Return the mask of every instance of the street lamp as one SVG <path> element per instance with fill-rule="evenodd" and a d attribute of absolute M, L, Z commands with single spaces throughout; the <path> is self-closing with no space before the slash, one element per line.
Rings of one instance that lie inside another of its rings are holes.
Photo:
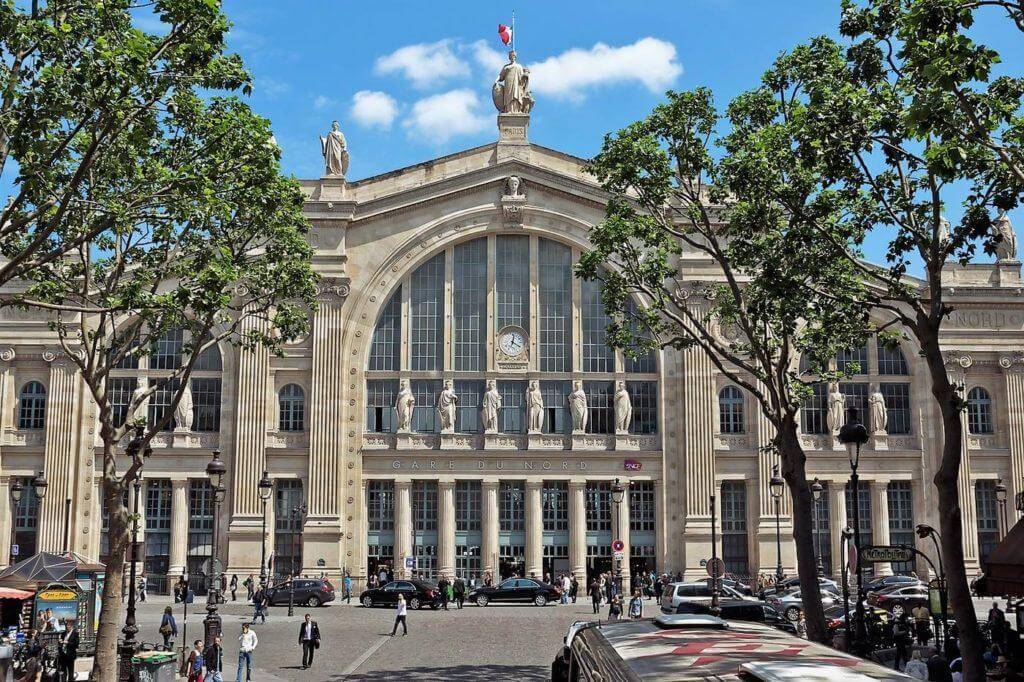
<path fill-rule="evenodd" d="M 943 635 L 940 641 L 941 645 L 941 649 L 945 654 L 946 648 L 946 636 L 948 623 L 946 579 L 938 533 L 932 526 L 925 524 L 918 524 L 915 529 L 917 535 L 921 540 L 931 536 L 934 545 L 938 561 L 939 578 L 940 605 L 942 621 L 941 627 Z M 936 629 L 936 635 L 938 638 L 938 629 Z"/>
<path fill-rule="evenodd" d="M 611 494 L 615 509 L 614 514 L 615 540 L 618 540 L 621 533 L 619 526 L 619 506 L 624 499 L 627 486 L 620 482 L 620 478 L 615 478 L 611 487 Z M 615 580 L 620 594 L 622 590 L 622 572 L 621 559 L 614 557 L 615 571 Z"/>
<path fill-rule="evenodd" d="M 772 474 L 769 484 L 771 496 L 774 500 L 776 520 L 777 561 L 776 574 L 776 584 L 781 583 L 783 579 L 783 574 L 781 556 L 781 532 L 780 509 L 781 500 L 785 483 L 779 473 L 779 469 L 778 465 L 773 465 Z"/>
<path fill-rule="evenodd" d="M 292 509 L 291 560 L 290 564 L 289 587 L 289 598 L 288 617 L 294 616 L 294 577 L 296 573 L 295 564 L 298 552 L 297 547 L 296 536 L 300 534 L 295 531 L 296 527 L 302 527 L 304 517 L 307 511 L 306 503 L 302 503 Z M 301 561 L 298 566 L 301 570 Z M 296 518 L 298 522 L 296 525 Z"/>
<path fill-rule="evenodd" d="M 10 494 L 12 505 L 10 518 L 12 519 L 11 527 L 10 550 L 13 551 L 13 548 L 16 543 L 16 519 L 18 506 L 22 499 L 25 487 L 17 477 L 10 487 Z M 9 559 L 9 564 L 13 565 L 15 563 L 13 554 Z"/>
<path fill-rule="evenodd" d="M 857 552 L 857 563 L 856 567 L 857 581 L 857 598 L 856 603 L 857 625 L 857 642 L 859 647 L 863 647 L 866 642 L 866 633 L 864 620 L 863 599 L 863 578 L 861 554 L 859 502 L 859 479 L 858 470 L 861 448 L 868 440 L 868 432 L 864 425 L 860 423 L 857 408 L 850 408 L 847 413 L 847 421 L 839 431 L 838 439 L 846 445 L 851 469 L 851 484 L 853 503 L 854 541 Z"/>
<path fill-rule="evenodd" d="M 846 640 L 845 644 L 848 650 L 852 644 L 851 636 L 849 606 L 849 591 L 847 563 L 846 554 L 850 538 L 854 536 L 854 531 L 847 525 L 842 531 L 841 555 L 842 567 L 842 585 L 844 605 L 844 614 L 845 636 Z"/>
<path fill-rule="evenodd" d="M 218 506 L 223 502 L 226 492 L 223 482 L 227 470 L 225 464 L 221 459 L 221 454 L 219 450 L 215 450 L 210 461 L 206 467 L 206 473 L 212 489 L 214 502 L 213 515 L 212 543 L 206 609 L 208 614 L 204 619 L 204 645 L 207 650 L 212 646 L 214 638 L 221 635 L 222 627 L 221 617 L 217 614 L 220 597 L 220 581 L 218 573 L 218 537 L 217 528 L 219 520 Z"/>
<path fill-rule="evenodd" d="M 261 588 L 266 588 L 267 581 L 266 542 L 267 537 L 266 532 L 266 522 L 267 524 L 266 510 L 267 502 L 270 498 L 273 492 L 273 483 L 269 476 L 267 471 L 265 470 L 258 484 L 259 492 L 258 494 L 262 504 L 262 518 L 263 530 L 261 540 L 261 558 L 260 581 Z"/>
<path fill-rule="evenodd" d="M 139 456 L 142 445 L 144 430 L 142 426 L 137 426 L 133 436 L 125 448 L 126 454 L 130 459 L 129 468 L 138 465 L 133 480 L 133 502 L 129 573 L 128 596 L 125 625 L 122 631 L 125 636 L 122 646 L 120 660 L 122 675 L 129 668 L 136 649 L 135 637 L 138 632 L 136 617 L 136 593 L 135 589 L 138 552 L 138 540 L 139 500 L 144 460 L 152 454 L 152 450 L 148 445 L 142 453 L 142 461 Z M 44 497 L 47 484 L 41 473 L 33 483 L 37 496 Z"/>
<path fill-rule="evenodd" d="M 817 556 L 817 564 L 816 562 L 817 574 L 820 577 L 823 573 L 823 568 L 821 556 L 820 537 L 820 533 L 818 517 L 818 509 L 821 497 L 824 489 L 818 478 L 816 476 L 810 487 L 813 499 L 813 508 L 814 516 L 813 520 L 814 530 L 814 549 Z"/>
<path fill-rule="evenodd" d="M 1008 531 L 1006 512 L 1007 494 L 1007 489 L 1001 479 L 997 479 L 995 486 L 995 495 L 999 508 L 999 516 L 1002 528 L 1001 527 L 1000 539 L 1005 536 Z"/>

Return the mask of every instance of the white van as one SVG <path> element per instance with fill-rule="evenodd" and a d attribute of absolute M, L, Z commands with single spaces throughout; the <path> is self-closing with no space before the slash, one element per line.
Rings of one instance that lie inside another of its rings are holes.
<path fill-rule="evenodd" d="M 709 580 L 692 582 L 673 582 L 665 586 L 661 598 L 661 610 L 665 613 L 676 613 L 676 607 L 682 602 L 695 602 L 705 604 L 710 604 L 712 600 L 712 589 Z M 719 599 L 738 599 L 752 601 L 756 601 L 756 598 L 745 595 L 734 589 L 724 585 L 719 585 Z"/>

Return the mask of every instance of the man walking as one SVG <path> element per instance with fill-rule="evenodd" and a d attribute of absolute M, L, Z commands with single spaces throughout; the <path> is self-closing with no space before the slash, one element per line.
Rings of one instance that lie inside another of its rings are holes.
<path fill-rule="evenodd" d="M 438 583 L 438 589 L 441 607 L 446 611 L 448 610 L 448 592 L 449 582 L 446 575 L 442 575 L 440 580 Z"/>
<path fill-rule="evenodd" d="M 465 583 L 463 582 L 462 578 L 457 576 L 454 582 L 453 589 L 454 598 L 457 604 L 458 609 L 462 609 L 464 603 L 466 591 Z"/>
<path fill-rule="evenodd" d="M 351 603 L 352 590 L 352 581 L 349 572 L 346 571 L 343 580 L 343 593 L 346 603 L 349 604 Z"/>
<path fill-rule="evenodd" d="M 320 644 L 320 633 L 317 622 L 312 620 L 310 614 L 306 613 L 304 617 L 304 622 L 300 624 L 299 633 L 299 643 L 302 647 L 303 652 L 302 669 L 307 669 L 311 667 L 313 662 L 315 649 L 319 648 Z"/>
<path fill-rule="evenodd" d="M 600 607 L 602 595 L 601 586 L 596 576 L 592 581 L 588 590 L 592 600 L 593 613 L 596 614 L 600 613 Z"/>
<path fill-rule="evenodd" d="M 561 596 L 560 594 L 560 603 L 564 605 L 569 603 L 569 596 L 571 589 L 571 582 L 568 576 L 563 573 L 560 579 Z"/>
<path fill-rule="evenodd" d="M 62 679 L 71 682 L 75 681 L 75 662 L 77 658 L 77 653 L 79 645 L 79 633 L 72 618 L 65 618 L 65 630 L 61 637 L 59 645 L 58 670 L 58 679 Z"/>
<path fill-rule="evenodd" d="M 220 636 L 216 634 L 210 647 L 205 653 L 203 658 L 205 663 L 207 676 L 203 682 L 223 682 L 223 649 Z"/>
<path fill-rule="evenodd" d="M 249 574 L 249 575 L 243 583 L 246 588 L 247 592 L 246 600 L 251 601 L 253 597 L 254 591 L 254 578 L 253 574 Z"/>
<path fill-rule="evenodd" d="M 578 594 L 579 588 L 579 583 L 577 578 L 575 574 L 571 575 L 570 591 L 571 601 L 574 605 L 577 601 Z"/>
<path fill-rule="evenodd" d="M 398 625 L 401 623 L 403 630 L 403 636 L 407 635 L 406 617 L 407 611 L 406 602 L 404 596 L 400 592 L 396 607 L 396 616 L 391 637 L 394 637 L 397 632 Z"/>
<path fill-rule="evenodd" d="M 251 630 L 248 623 L 242 623 L 242 631 L 239 637 L 239 646 L 238 669 L 236 676 L 236 682 L 242 682 L 243 679 L 242 674 L 243 662 L 245 665 L 246 673 L 245 680 L 248 682 L 252 680 L 251 675 L 253 663 L 253 653 L 258 644 L 258 638 L 255 632 Z"/>
<path fill-rule="evenodd" d="M 920 646 L 927 646 L 930 636 L 930 613 L 928 607 L 922 604 L 911 610 L 915 621 L 915 630 L 917 641 Z"/>

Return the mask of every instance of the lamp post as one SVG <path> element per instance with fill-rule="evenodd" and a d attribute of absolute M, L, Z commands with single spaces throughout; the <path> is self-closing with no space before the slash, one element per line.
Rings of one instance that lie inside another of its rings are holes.
<path fill-rule="evenodd" d="M 267 503 L 271 496 L 273 491 L 273 483 L 269 477 L 268 472 L 265 470 L 258 484 L 259 492 L 259 496 L 262 506 L 262 522 L 261 555 L 260 582 L 261 588 L 266 588 L 268 575 L 267 574 L 266 547 L 266 526 L 267 522 L 266 511 Z"/>
<path fill-rule="evenodd" d="M 854 542 L 857 552 L 857 563 L 856 567 L 857 583 L 856 617 L 857 621 L 857 646 L 862 649 L 866 643 L 866 632 L 864 620 L 863 599 L 863 576 L 861 554 L 859 500 L 859 479 L 858 470 L 861 446 L 868 441 L 868 432 L 864 425 L 860 423 L 857 408 L 850 408 L 847 413 L 847 423 L 839 430 L 838 439 L 846 445 L 851 469 L 851 485 L 853 502 Z"/>
<path fill-rule="evenodd" d="M 23 496 L 25 486 L 21 483 L 20 479 L 15 478 L 10 487 L 11 509 L 11 529 L 10 546 L 9 551 L 13 552 L 13 548 L 16 543 L 16 522 L 17 510 Z M 15 563 L 13 553 L 9 557 L 9 566 Z"/>
<path fill-rule="evenodd" d="M 209 577 L 210 582 L 207 592 L 207 601 L 206 605 L 207 615 L 204 619 L 204 646 L 208 649 L 213 643 L 214 638 L 221 635 L 222 630 L 222 623 L 221 618 L 218 614 L 218 604 L 220 600 L 220 584 L 218 554 L 218 536 L 217 529 L 219 517 L 218 508 L 225 498 L 226 490 L 223 482 L 226 471 L 226 465 L 221 459 L 221 454 L 219 450 L 215 450 L 210 461 L 206 467 L 206 473 L 212 489 L 214 502 L 213 513 L 212 546 L 211 551 Z"/>
<path fill-rule="evenodd" d="M 946 584 L 946 579 L 943 560 L 937 531 L 929 525 L 925 524 L 918 524 L 915 529 L 917 536 L 921 539 L 928 537 L 932 539 L 938 560 L 939 578 L 940 607 L 942 620 L 941 627 L 943 635 L 940 641 L 941 649 L 945 654 L 946 648 L 946 636 L 948 620 Z M 935 633 L 938 639 L 938 628 Z"/>
<path fill-rule="evenodd" d="M 814 533 L 814 548 L 817 559 L 816 565 L 817 573 L 819 577 L 823 574 L 823 568 L 821 555 L 819 522 L 818 517 L 818 507 L 824 488 L 816 476 L 810 487 L 813 499 L 813 509 L 814 515 L 813 519 Z"/>
<path fill-rule="evenodd" d="M 784 487 L 784 482 L 779 473 L 779 469 L 778 465 L 773 465 L 772 474 L 769 484 L 771 497 L 774 501 L 776 520 L 777 567 L 776 568 L 776 584 L 780 583 L 783 579 L 783 574 L 781 556 L 781 534 L 780 505 Z"/>
<path fill-rule="evenodd" d="M 306 504 L 302 503 L 292 509 L 292 532 L 291 539 L 292 541 L 289 583 L 289 596 L 288 617 L 294 616 L 294 577 L 296 573 L 295 566 L 295 562 L 298 555 L 296 537 L 300 534 L 295 531 L 296 525 L 296 517 L 298 520 L 298 526 L 300 529 L 307 510 Z M 298 566 L 301 568 L 301 561 Z"/>
<path fill-rule="evenodd" d="M 844 621 L 845 629 L 846 647 L 850 649 L 851 641 L 850 615 L 849 612 L 849 589 L 846 551 L 850 538 L 854 536 L 854 531 L 847 525 L 842 531 L 841 556 L 842 565 L 841 569 L 843 597 L 844 603 Z"/>
<path fill-rule="evenodd" d="M 611 488 L 611 494 L 615 509 L 614 514 L 614 520 L 615 536 L 614 540 L 618 540 L 621 530 L 619 527 L 619 507 L 624 498 L 627 486 L 620 482 L 620 478 L 615 478 Z M 613 558 L 614 566 L 615 570 L 614 577 L 618 590 L 621 595 L 622 589 L 622 567 L 620 558 Z"/>
<path fill-rule="evenodd" d="M 1001 525 L 1001 529 L 999 534 L 1000 540 L 1004 537 L 1008 531 L 1006 511 L 1007 497 L 1007 489 L 1001 479 L 997 479 L 994 490 L 996 499 L 999 509 L 999 518 Z"/>
<path fill-rule="evenodd" d="M 136 617 L 136 593 L 135 589 L 138 548 L 138 515 L 143 463 L 145 458 L 152 454 L 152 450 L 148 447 L 143 451 L 143 462 L 139 461 L 139 454 L 142 444 L 144 429 L 140 426 L 135 428 L 135 433 L 125 448 L 130 461 L 129 467 L 135 464 L 139 464 L 133 480 L 133 501 L 129 575 L 128 596 L 125 625 L 122 631 L 124 635 L 120 657 L 120 679 L 127 679 L 131 669 L 131 659 L 134 655 L 136 647 L 135 637 L 138 632 Z M 38 478 L 32 485 L 37 486 Z M 39 488 L 35 487 L 38 496 Z"/>

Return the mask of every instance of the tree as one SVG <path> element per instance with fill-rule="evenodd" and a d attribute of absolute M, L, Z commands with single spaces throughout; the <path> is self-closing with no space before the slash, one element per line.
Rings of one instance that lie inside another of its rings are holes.
<path fill-rule="evenodd" d="M 632 353 L 654 346 L 702 350 L 722 373 L 752 395 L 774 430 L 770 446 L 778 455 L 793 503 L 793 531 L 809 637 L 825 642 L 826 633 L 812 539 L 812 497 L 806 476 L 806 457 L 799 435 L 799 413 L 815 382 L 840 377 L 831 362 L 838 350 L 861 345 L 871 329 L 863 309 L 846 301 L 836 304 L 818 294 L 816 287 L 862 288 L 855 269 L 845 260 L 826 258 L 810 224 L 799 214 L 785 211 L 775 194 L 785 194 L 821 220 L 834 220 L 839 203 L 834 197 L 814 195 L 814 178 L 791 157 L 791 132 L 779 114 L 787 102 L 765 87 L 737 98 L 727 110 L 731 133 L 713 142 L 720 119 L 709 90 L 673 93 L 646 118 L 608 137 L 590 168 L 611 195 L 605 220 L 590 232 L 594 249 L 581 257 L 578 272 L 584 278 L 600 279 L 607 311 L 611 315 L 610 342 Z M 711 259 L 716 271 L 711 276 L 688 273 L 687 258 Z M 800 372 L 800 357 L 810 365 L 811 373 Z M 636 295 L 645 305 L 637 306 L 630 301 Z"/>
<path fill-rule="evenodd" d="M 307 332 L 309 311 L 315 304 L 315 283 L 299 185 L 279 172 L 280 151 L 273 142 L 269 124 L 235 97 L 210 95 L 210 89 L 239 87 L 249 80 L 237 59 L 220 56 L 226 22 L 215 2 L 177 0 L 157 3 L 170 35 L 184 32 L 192 37 L 170 48 L 165 37 L 147 35 L 131 28 L 128 2 L 83 3 L 73 12 L 53 3 L 32 18 L 6 4 L 1 13 L 9 25 L 44 42 L 52 35 L 74 34 L 76 39 L 61 49 L 107 55 L 70 60 L 56 51 L 37 54 L 36 81 L 77 69 L 83 72 L 62 82 L 117 89 L 119 75 L 133 92 L 151 86 L 164 98 L 136 109 L 119 109 L 112 93 L 113 120 L 135 117 L 121 137 L 102 138 L 103 123 L 84 109 L 77 129 L 63 138 L 73 160 L 57 163 L 52 171 L 38 161 L 41 148 L 29 143 L 36 119 L 15 123 L 11 155 L 20 165 L 13 218 L 20 226 L 3 248 L 21 238 L 30 246 L 44 230 L 43 246 L 21 251 L 23 265 L 7 271 L 18 278 L 20 292 L 4 302 L 51 312 L 51 327 L 94 399 L 102 451 L 103 504 L 109 520 L 109 558 L 92 679 L 113 681 L 117 676 L 116 645 L 121 622 L 121 587 L 130 520 L 124 501 L 154 435 L 170 423 L 188 385 L 192 371 L 214 344 L 233 344 L 242 349 L 277 351 L 282 343 Z M 173 348 L 165 376 L 138 385 L 130 398 L 112 389 L 111 371 L 130 366 L 170 342 Z M 139 427 L 139 457 L 119 470 L 116 457 L 128 431 Z M 40 119 L 63 104 L 63 94 L 43 83 L 25 98 L 58 100 L 51 108 L 38 104 Z M 56 187 L 71 197 L 51 205 L 46 200 Z M 167 400 L 165 409 L 146 407 L 157 391 Z M 93 147 L 107 149 L 83 166 Z M 89 100 L 91 106 L 106 110 L 102 98 Z M 173 83 L 167 90 L 157 86 L 166 78 Z"/>

